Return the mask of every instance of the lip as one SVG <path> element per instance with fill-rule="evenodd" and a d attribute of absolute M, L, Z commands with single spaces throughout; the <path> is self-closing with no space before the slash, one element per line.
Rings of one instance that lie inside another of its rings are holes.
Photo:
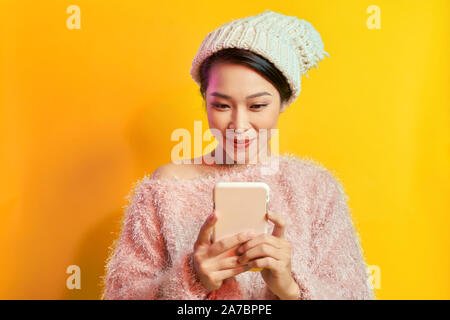
<path fill-rule="evenodd" d="M 247 139 L 249 138 L 241 140 L 234 139 L 234 141 L 233 143 L 235 148 L 238 149 L 244 149 L 249 147 L 249 145 L 256 139 Z"/>

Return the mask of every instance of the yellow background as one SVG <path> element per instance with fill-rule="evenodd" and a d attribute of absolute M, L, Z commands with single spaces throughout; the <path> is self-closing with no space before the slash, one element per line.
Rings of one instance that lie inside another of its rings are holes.
<path fill-rule="evenodd" d="M 330 56 L 309 72 L 309 78 L 303 77 L 300 97 L 280 118 L 280 151 L 314 158 L 336 173 L 343 182 L 369 264 L 380 266 L 382 287 L 376 291 L 377 299 L 450 299 L 450 237 L 449 233 L 450 193 L 450 130 L 449 1 L 343 1 L 228 1 L 225 6 L 223 1 L 24 1 L 2 0 L 0 10 L 1 31 L 0 64 L 1 83 L 0 136 L 0 299 L 97 299 L 100 295 L 100 282 L 108 247 L 119 232 L 125 198 L 134 182 L 170 160 L 170 150 L 177 142 L 170 141 L 170 134 L 177 128 L 193 129 L 195 120 L 203 120 L 203 131 L 207 130 L 207 120 L 198 88 L 189 73 L 192 60 L 206 34 L 228 21 L 263 12 L 266 8 L 310 21 L 320 33 Z M 77 264 L 81 269 L 81 290 L 67 290 L 66 267 Z M 81 10 L 81 29 L 69 30 L 66 25 L 68 5 L 77 4 Z M 369 30 L 366 25 L 368 6 L 373 4 L 381 8 L 381 29 Z"/>

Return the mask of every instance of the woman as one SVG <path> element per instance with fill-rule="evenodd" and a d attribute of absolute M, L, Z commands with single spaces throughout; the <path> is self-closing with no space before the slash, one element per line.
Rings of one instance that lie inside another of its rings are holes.
<path fill-rule="evenodd" d="M 281 156 L 273 155 L 267 146 L 271 137 L 270 130 L 276 128 L 279 115 L 296 99 L 300 91 L 300 76 L 314 66 L 326 55 L 320 36 L 308 22 L 267 10 L 261 14 L 230 22 L 210 33 L 202 43 L 192 65 L 191 75 L 200 86 L 200 91 L 205 102 L 209 125 L 219 143 L 218 147 L 206 156 L 195 159 L 194 164 L 181 164 L 169 163 L 160 167 L 149 177 L 145 177 L 137 183 L 127 208 L 121 235 L 114 244 L 107 262 L 102 299 L 374 299 L 361 247 L 347 207 L 347 197 L 341 185 L 329 171 L 314 161 L 301 159 L 289 154 Z M 214 243 L 210 243 L 210 234 L 218 219 L 213 210 L 212 191 L 217 181 L 264 181 L 272 190 L 266 218 L 274 225 L 269 234 L 237 234 Z M 220 253 L 236 247 L 238 257 L 219 257 Z M 247 270 L 258 267 L 264 269 L 258 273 Z M 270 133 L 265 136 L 260 134 L 263 130 Z"/>

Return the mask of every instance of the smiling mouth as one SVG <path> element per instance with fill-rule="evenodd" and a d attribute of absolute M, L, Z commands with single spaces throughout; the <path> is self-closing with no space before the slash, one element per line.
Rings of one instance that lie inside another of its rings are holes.
<path fill-rule="evenodd" d="M 256 137 L 251 137 L 245 136 L 247 137 L 240 137 L 242 138 L 236 137 L 229 139 L 230 141 L 234 141 L 233 142 L 238 144 L 250 142 L 256 139 Z"/>
<path fill-rule="evenodd" d="M 225 136 L 226 140 L 236 149 L 245 149 L 249 147 L 258 137 L 256 133 L 250 132 L 243 133 L 239 134 L 228 134 L 228 131 Z"/>
<path fill-rule="evenodd" d="M 248 148 L 251 143 L 255 140 L 255 138 L 251 139 L 247 138 L 243 139 L 239 139 L 235 138 L 233 141 L 234 148 L 237 149 L 244 149 Z"/>

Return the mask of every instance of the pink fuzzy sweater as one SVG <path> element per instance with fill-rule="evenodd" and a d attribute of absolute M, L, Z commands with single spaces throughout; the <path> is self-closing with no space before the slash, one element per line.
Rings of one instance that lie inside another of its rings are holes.
<path fill-rule="evenodd" d="M 192 179 L 164 178 L 155 173 L 136 182 L 134 189 L 128 196 L 129 203 L 126 207 L 121 234 L 110 248 L 110 253 L 106 263 L 101 299 L 279 299 L 270 290 L 262 279 L 260 272 L 245 272 L 225 281 L 220 289 L 210 292 L 205 289 L 195 274 L 192 263 L 194 245 L 201 226 L 213 209 L 212 193 L 216 181 L 264 181 L 271 189 L 268 209 L 282 215 L 286 222 L 285 238 L 292 244 L 292 275 L 299 286 L 301 293 L 299 299 L 375 299 L 358 234 L 354 226 L 347 203 L 348 199 L 340 182 L 327 169 L 310 159 L 301 159 L 291 154 L 272 157 L 271 164 L 250 164 L 244 167 L 227 169 L 209 176 L 203 176 Z M 264 170 L 276 164 L 276 170 Z"/>

